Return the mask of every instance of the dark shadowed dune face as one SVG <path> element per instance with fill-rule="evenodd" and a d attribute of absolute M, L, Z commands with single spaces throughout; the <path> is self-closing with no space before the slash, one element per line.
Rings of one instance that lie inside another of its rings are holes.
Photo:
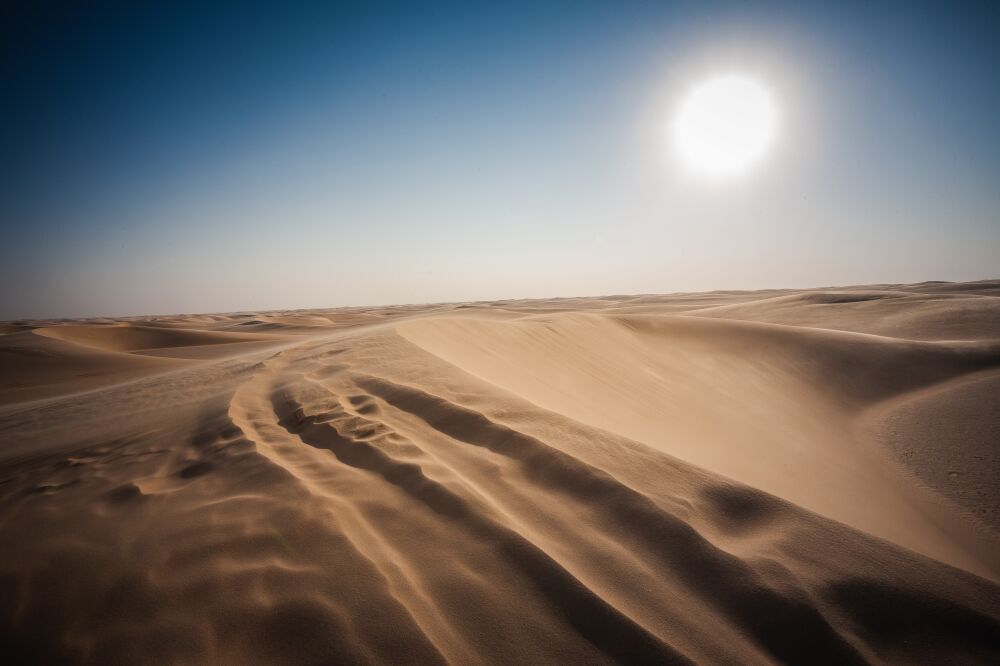
<path fill-rule="evenodd" d="M 0 638 L 6 663 L 857 663 L 992 664 L 1000 660 L 1000 548 L 996 518 L 1000 447 L 996 425 L 1000 306 L 993 284 L 923 284 L 799 291 L 737 292 L 170 317 L 116 321 L 7 323 L 0 333 Z"/>

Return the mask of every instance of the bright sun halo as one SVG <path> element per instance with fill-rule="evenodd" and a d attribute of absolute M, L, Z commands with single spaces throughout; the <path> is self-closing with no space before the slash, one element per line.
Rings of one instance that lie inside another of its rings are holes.
<path fill-rule="evenodd" d="M 681 103 L 673 124 L 673 140 L 679 156 L 688 168 L 702 175 L 713 177 L 725 177 L 744 172 L 762 159 L 774 141 L 777 123 L 777 114 L 769 92 L 755 80 L 737 75 L 727 75 L 710 79 L 695 87 Z"/>

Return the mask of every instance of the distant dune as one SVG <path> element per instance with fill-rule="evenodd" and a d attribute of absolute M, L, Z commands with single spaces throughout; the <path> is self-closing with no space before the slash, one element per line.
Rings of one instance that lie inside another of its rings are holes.
<path fill-rule="evenodd" d="M 0 327 L 0 635 L 8 663 L 73 662 L 104 663 L 999 663 L 1000 637 L 1000 281 L 634 296 L 77 321 L 10 321 Z"/>

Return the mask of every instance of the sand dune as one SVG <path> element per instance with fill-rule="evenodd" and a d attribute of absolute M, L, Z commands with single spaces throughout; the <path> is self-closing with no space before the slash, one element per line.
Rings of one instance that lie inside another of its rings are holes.
<path fill-rule="evenodd" d="M 282 337 L 136 325 L 126 323 L 112 324 L 60 325 L 28 327 L 6 335 L 0 341 L 0 359 L 3 371 L 0 381 L 0 404 L 33 400 L 94 389 L 184 367 L 178 360 L 210 359 L 244 354 L 253 349 L 270 347 Z"/>
<path fill-rule="evenodd" d="M 2 368 L 0 375 L 0 404 L 30 400 L 100 387 L 171 369 L 177 366 L 168 361 L 111 352 L 65 342 L 49 336 L 36 335 L 34 331 L 26 330 L 0 337 L 0 361 Z"/>
<path fill-rule="evenodd" d="M 574 314 L 504 323 L 441 319 L 409 323 L 399 327 L 403 336 L 453 364 L 549 410 L 616 433 L 792 501 L 853 526 L 979 573 L 1000 577 L 1000 561 L 976 562 L 954 546 L 967 543 L 975 551 L 993 551 L 1000 543 L 975 523 L 939 510 L 937 499 L 922 492 L 918 484 L 897 480 L 896 470 L 856 441 L 849 428 L 850 416 L 861 407 L 909 390 L 1000 363 L 1000 348 L 992 343 L 925 344 L 856 334 L 727 321 L 652 316 L 619 318 Z"/>
<path fill-rule="evenodd" d="M 12 662 L 278 663 L 995 663 L 1000 657 L 1000 550 L 996 493 L 1000 455 L 996 415 L 1000 361 L 1000 282 L 881 286 L 808 291 L 730 292 L 159 318 L 106 323 L 24 322 L 0 338 L 4 375 L 0 413 L 0 631 Z"/>
<path fill-rule="evenodd" d="M 731 319 L 741 319 L 860 332 L 919 340 L 962 340 L 994 338 L 1000 326 L 1000 314 L 993 303 L 994 297 L 971 292 L 923 294 L 898 291 L 853 290 L 837 292 L 826 291 L 790 294 L 744 303 L 729 304 L 701 309 L 696 314 Z"/>
<path fill-rule="evenodd" d="M 868 434 L 893 452 L 920 480 L 974 513 L 980 519 L 995 529 L 1000 529 L 1000 458 L 983 451 L 983 442 L 1000 443 L 1000 370 L 988 370 L 968 374 L 903 395 L 875 406 L 862 421 L 869 429 Z"/>
<path fill-rule="evenodd" d="M 41 328 L 33 331 L 38 335 L 108 351 L 131 352 L 181 347 L 190 347 L 251 342 L 274 339 L 259 335 L 243 333 L 223 333 L 215 331 L 155 327 L 125 324 L 101 326 L 85 325 L 78 326 L 66 325 Z"/>

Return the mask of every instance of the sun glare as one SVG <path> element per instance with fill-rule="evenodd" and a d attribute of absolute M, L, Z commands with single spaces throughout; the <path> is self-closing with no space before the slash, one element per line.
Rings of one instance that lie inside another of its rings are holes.
<path fill-rule="evenodd" d="M 774 140 L 777 127 L 777 113 L 769 92 L 756 80 L 736 75 L 727 75 L 710 79 L 695 87 L 682 102 L 673 123 L 673 141 L 680 159 L 691 170 L 701 175 L 718 178 L 736 175 L 744 172 L 764 158 Z"/>

